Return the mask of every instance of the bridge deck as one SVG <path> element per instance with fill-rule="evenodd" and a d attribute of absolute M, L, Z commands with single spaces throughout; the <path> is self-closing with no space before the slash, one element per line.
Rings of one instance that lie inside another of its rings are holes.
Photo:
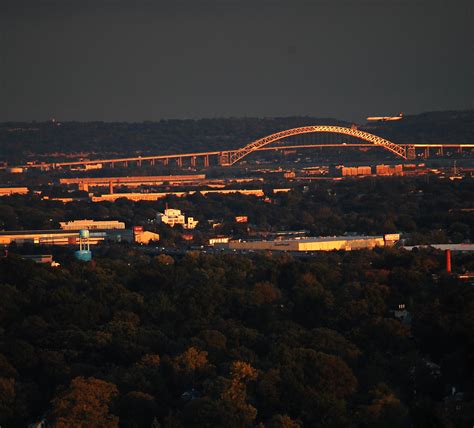
<path fill-rule="evenodd" d="M 23 168 L 56 168 L 91 165 L 106 164 L 111 164 L 134 162 L 140 163 L 144 161 L 168 161 L 174 159 L 180 161 L 191 158 L 204 158 L 212 156 L 221 156 L 225 154 L 238 152 L 238 150 L 229 150 L 225 151 L 215 151 L 184 153 L 178 153 L 161 155 L 145 156 L 140 156 L 117 158 L 84 160 L 61 162 L 54 162 L 34 164 L 29 164 L 19 165 Z M 350 147 L 382 147 L 371 143 L 343 143 L 335 144 L 310 144 L 256 147 L 253 151 L 274 151 L 279 150 L 302 149 L 337 147 L 345 148 Z M 412 144 L 410 145 L 400 145 L 400 147 L 410 147 L 422 149 L 427 149 L 431 148 L 436 149 L 452 148 L 461 149 L 467 148 L 474 149 L 474 144 Z"/>

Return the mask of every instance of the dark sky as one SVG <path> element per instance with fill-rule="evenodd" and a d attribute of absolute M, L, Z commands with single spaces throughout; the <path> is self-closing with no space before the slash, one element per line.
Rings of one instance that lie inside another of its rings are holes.
<path fill-rule="evenodd" d="M 0 15 L 1 36 L 0 43 L 0 120 L 44 120 L 53 117 L 63 120 L 139 121 L 178 118 L 309 115 L 358 120 L 369 114 L 414 113 L 436 110 L 473 108 L 474 54 L 473 0 L 245 0 L 91 1 L 3 0 Z"/>

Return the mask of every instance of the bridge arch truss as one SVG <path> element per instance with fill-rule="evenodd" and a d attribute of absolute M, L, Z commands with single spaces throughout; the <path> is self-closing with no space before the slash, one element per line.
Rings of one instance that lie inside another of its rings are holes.
<path fill-rule="evenodd" d="M 355 137 L 381 147 L 406 160 L 407 158 L 406 148 L 390 141 L 372 134 L 354 128 L 320 125 L 322 126 L 309 126 L 294 128 L 282 131 L 254 141 L 243 147 L 237 150 L 225 152 L 222 153 L 221 161 L 221 165 L 230 166 L 235 164 L 249 154 L 271 143 L 293 136 L 310 133 L 335 133 Z"/>

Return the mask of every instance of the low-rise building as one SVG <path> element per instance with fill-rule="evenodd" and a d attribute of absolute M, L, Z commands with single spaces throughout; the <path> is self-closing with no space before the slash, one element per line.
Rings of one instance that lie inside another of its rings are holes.
<path fill-rule="evenodd" d="M 393 239 L 386 240 L 384 236 L 340 236 L 338 237 L 312 237 L 297 239 L 264 240 L 246 241 L 231 241 L 227 244 L 229 249 L 242 250 L 257 250 L 301 252 L 324 251 L 347 251 L 363 249 L 372 249 L 376 247 L 392 246 L 394 242 Z"/>
<path fill-rule="evenodd" d="M 52 267 L 59 267 L 60 265 L 59 263 L 53 260 L 53 255 L 49 254 L 45 255 L 22 255 L 20 256 L 22 259 L 34 261 L 35 263 L 42 264 L 48 264 Z"/>
<path fill-rule="evenodd" d="M 32 230 L 10 231 L 0 231 L 0 245 L 9 245 L 13 243 L 21 245 L 27 243 L 41 245 L 75 245 L 79 243 L 79 231 L 57 229 L 55 230 Z M 88 240 L 90 245 L 94 245 L 106 241 L 122 242 L 123 241 L 132 242 L 133 236 L 131 229 L 112 229 L 108 230 L 96 231 L 91 232 Z"/>
<path fill-rule="evenodd" d="M 23 230 L 21 231 L 4 231 L 0 232 L 0 244 L 5 245 L 9 245 L 13 243 L 19 244 L 19 245 L 27 243 L 42 245 L 75 245 L 79 235 L 77 231 L 51 230 Z M 96 244 L 99 242 L 104 240 L 105 233 L 97 233 L 94 237 L 90 239 L 90 244 Z"/>
<path fill-rule="evenodd" d="M 63 230 L 82 230 L 86 229 L 91 230 L 97 230 L 120 229 L 125 229 L 125 223 L 120 221 L 112 220 L 100 221 L 90 220 L 84 219 L 86 220 L 77 220 L 66 222 L 60 222 L 60 228 Z"/>
<path fill-rule="evenodd" d="M 156 233 L 148 231 L 145 231 L 142 226 L 134 226 L 133 229 L 133 234 L 134 242 L 136 243 L 148 245 L 151 241 L 159 241 L 160 237 L 160 235 Z"/>
<path fill-rule="evenodd" d="M 230 240 L 230 238 L 225 236 L 221 236 L 219 237 L 210 238 L 209 241 L 209 245 L 214 246 L 214 245 L 223 244 L 228 244 Z"/>
<path fill-rule="evenodd" d="M 342 176 L 352 176 L 367 175 L 371 175 L 372 171 L 370 166 L 347 167 L 346 167 L 344 165 L 341 169 Z"/>
<path fill-rule="evenodd" d="M 383 175 L 387 176 L 394 175 L 403 175 L 403 165 L 397 165 L 391 166 L 381 164 L 383 165 L 377 165 L 376 168 L 376 174 L 379 175 Z"/>
<path fill-rule="evenodd" d="M 29 191 L 28 187 L 0 187 L 0 197 L 3 196 L 9 196 L 15 194 L 27 194 Z"/>
<path fill-rule="evenodd" d="M 90 200 L 93 202 L 97 202 L 108 201 L 112 202 L 118 199 L 123 198 L 135 201 L 148 200 L 154 201 L 165 198 L 169 196 L 184 197 L 196 194 L 200 194 L 204 196 L 211 194 L 226 195 L 243 194 L 241 195 L 261 197 L 265 196 L 263 189 L 214 189 L 212 190 L 194 190 L 178 192 L 140 193 L 124 193 L 104 194 L 100 196 L 91 196 Z"/>

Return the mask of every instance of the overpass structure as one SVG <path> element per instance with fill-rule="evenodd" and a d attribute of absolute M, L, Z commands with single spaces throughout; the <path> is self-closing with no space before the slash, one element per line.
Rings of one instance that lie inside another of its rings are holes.
<path fill-rule="evenodd" d="M 185 161 L 192 167 L 197 166 L 198 161 L 205 167 L 210 166 L 210 157 L 216 157 L 219 165 L 224 166 L 232 166 L 253 152 L 265 150 L 274 150 L 333 147 L 380 147 L 390 152 L 401 159 L 416 159 L 416 149 L 424 149 L 425 156 L 429 156 L 429 148 L 437 149 L 441 155 L 444 148 L 456 148 L 461 151 L 465 148 L 474 148 L 474 144 L 421 144 L 401 145 L 353 127 L 348 127 L 318 125 L 294 128 L 279 132 L 254 141 L 238 149 L 230 150 L 157 155 L 153 156 L 141 156 L 117 158 L 45 163 L 29 163 L 19 167 L 46 169 L 84 167 L 95 165 L 108 166 L 113 167 L 117 165 L 128 166 L 129 162 L 141 166 L 144 162 L 154 165 L 159 162 L 166 166 L 173 160 L 178 167 L 182 167 Z M 353 137 L 363 142 L 360 143 L 340 144 L 311 144 L 301 145 L 271 146 L 271 144 L 295 136 L 314 133 L 323 133 L 336 134 Z"/>

